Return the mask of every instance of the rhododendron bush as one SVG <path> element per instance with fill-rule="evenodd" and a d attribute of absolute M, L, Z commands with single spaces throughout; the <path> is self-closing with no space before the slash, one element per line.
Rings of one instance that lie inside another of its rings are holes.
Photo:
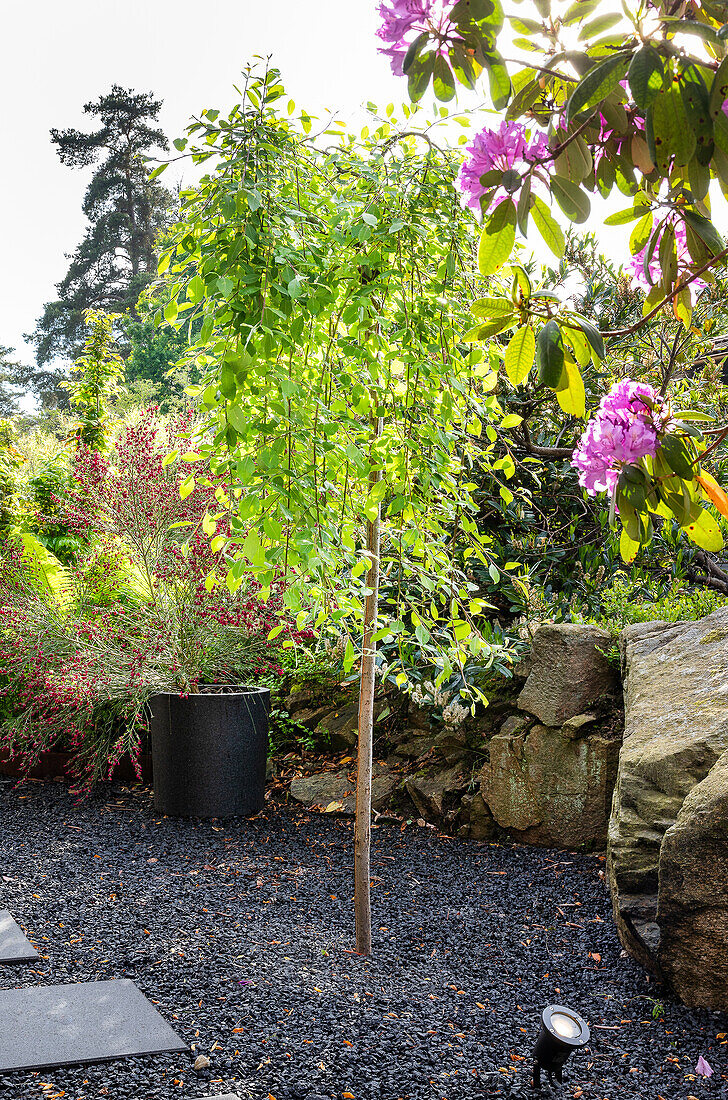
<path fill-rule="evenodd" d="M 631 335 L 652 319 L 670 314 L 689 331 L 695 299 L 715 278 L 728 253 L 724 239 L 711 219 L 711 193 L 728 191 L 728 4 L 723 0 L 696 0 L 675 4 L 662 0 L 643 0 L 606 12 L 597 0 L 537 0 L 506 17 L 499 0 L 383 0 L 378 4 L 380 49 L 397 75 L 405 75 L 411 100 L 419 102 L 430 84 L 438 100 L 452 101 L 459 90 L 480 90 L 483 76 L 499 124 L 490 118 L 466 147 L 457 185 L 463 204 L 473 209 L 481 222 L 477 264 L 483 277 L 499 275 L 498 291 L 473 303 L 474 324 L 466 339 L 506 345 L 502 362 L 512 387 L 524 386 L 536 371 L 538 386 L 553 392 L 563 412 L 579 419 L 587 416 L 584 374 L 599 370 L 614 341 Z M 701 465 L 727 434 L 717 429 L 710 444 L 694 424 L 695 414 L 673 415 L 664 393 L 649 394 L 630 383 L 605 398 L 574 456 L 585 489 L 610 493 L 611 514 L 622 521 L 621 551 L 628 561 L 652 536 L 655 518 L 674 520 L 691 540 L 705 550 L 718 550 L 724 544 L 719 526 L 706 505 L 728 516 L 728 499 Z M 531 239 L 532 229 L 559 259 L 565 252 L 564 220 L 578 225 L 597 216 L 592 199 L 623 194 L 627 205 L 605 218 L 610 233 L 624 234 L 625 265 L 646 293 L 642 318 L 624 329 L 601 332 L 555 293 L 534 290 L 525 269 L 511 259 L 517 238 Z M 498 51 L 507 25 L 508 58 Z"/>
<path fill-rule="evenodd" d="M 160 424 L 152 411 L 124 430 L 107 453 L 82 449 L 75 455 L 75 491 L 59 504 L 69 525 L 86 534 L 107 571 L 114 572 L 114 601 L 99 601 L 85 562 L 63 569 L 60 591 L 50 589 L 22 549 L 7 544 L 0 565 L 0 664 L 9 680 L 17 715 L 3 726 L 2 745 L 31 765 L 43 750 L 60 743 L 71 750 L 76 778 L 84 787 L 111 773 L 123 753 L 138 761 L 144 726 L 145 701 L 157 692 L 195 693 L 203 685 L 255 683 L 282 672 L 280 644 L 307 640 L 281 617 L 282 585 L 274 580 L 267 602 L 260 599 L 254 579 L 234 590 L 215 581 L 216 571 L 228 571 L 220 550 L 213 550 L 201 524 L 214 499 L 214 487 L 182 496 L 179 490 L 187 474 L 181 463 L 164 462 L 174 443 L 190 426 L 188 419 Z M 267 640 L 271 630 L 283 626 L 284 635 L 276 643 Z"/>

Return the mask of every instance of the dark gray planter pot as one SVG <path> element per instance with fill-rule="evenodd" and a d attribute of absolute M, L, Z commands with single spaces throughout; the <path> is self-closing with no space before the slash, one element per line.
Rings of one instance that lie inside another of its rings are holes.
<path fill-rule="evenodd" d="M 196 694 L 185 696 L 169 693 L 155 695 L 149 702 L 155 809 L 164 815 L 204 817 L 249 816 L 263 808 L 268 748 L 268 718 L 270 707 L 269 689 L 242 687 L 226 694 Z"/>

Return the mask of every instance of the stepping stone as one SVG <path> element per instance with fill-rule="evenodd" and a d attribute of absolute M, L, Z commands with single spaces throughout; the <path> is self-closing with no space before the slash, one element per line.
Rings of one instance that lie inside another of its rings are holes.
<path fill-rule="evenodd" d="M 12 917 L 8 910 L 0 910 L 0 964 L 36 961 L 39 957 L 38 953 L 28 940 Z"/>
<path fill-rule="evenodd" d="M 13 1070 L 34 1070 L 167 1052 L 188 1052 L 188 1048 L 130 979 L 116 980 L 0 991 L 0 1074 Z"/>

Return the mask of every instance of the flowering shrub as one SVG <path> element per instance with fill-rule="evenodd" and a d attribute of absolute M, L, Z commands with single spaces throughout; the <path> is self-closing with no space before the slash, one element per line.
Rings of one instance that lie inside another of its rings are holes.
<path fill-rule="evenodd" d="M 0 637 L 0 666 L 5 670 L 20 713 L 4 725 L 3 746 L 32 764 L 40 752 L 61 740 L 74 752 L 74 771 L 83 788 L 110 774 L 124 752 L 138 762 L 145 702 L 157 692 L 195 693 L 204 685 L 245 683 L 281 673 L 280 644 L 267 641 L 271 629 L 284 623 L 284 636 L 297 643 L 309 640 L 281 619 L 282 590 L 275 584 L 267 602 L 260 600 L 254 580 L 234 593 L 214 579 L 223 551 L 214 552 L 201 526 L 215 495 L 200 492 L 181 499 L 179 468 L 163 463 L 178 423 L 160 429 L 152 411 L 126 430 L 109 454 L 81 450 L 76 461 L 77 488 L 68 501 L 68 520 L 86 530 L 110 567 L 117 569 L 117 599 L 108 607 L 100 603 L 83 564 L 67 570 L 70 594 L 63 604 L 41 585 L 18 550 L 6 546 L 0 569 L 0 607 L 4 616 Z"/>
<path fill-rule="evenodd" d="M 447 56 L 447 41 L 453 37 L 455 30 L 448 10 L 453 5 L 442 0 L 387 0 L 379 5 L 381 21 L 377 34 L 384 44 L 380 51 L 389 57 L 393 73 L 398 76 L 403 75 L 403 64 L 409 52 L 422 34 L 432 34 L 436 39 L 438 56 Z"/>
<path fill-rule="evenodd" d="M 701 469 L 700 461 L 721 439 L 707 449 L 703 436 L 689 421 L 705 417 L 688 411 L 674 414 L 670 403 L 647 384 L 626 380 L 615 384 L 602 400 L 595 417 L 589 422 L 571 461 L 579 471 L 579 482 L 591 496 L 604 491 L 610 493 L 612 519 L 618 514 L 622 525 L 620 548 L 625 561 L 632 561 L 640 545 L 650 541 L 653 531 L 653 517 L 675 520 L 693 542 L 703 549 L 718 550 L 723 543 L 720 527 L 703 502 L 708 500 L 728 519 L 728 497 L 711 475 Z"/>
<path fill-rule="evenodd" d="M 534 164 L 548 153 L 548 143 L 544 135 L 538 135 L 529 140 L 527 128 L 519 123 L 510 122 L 503 120 L 498 130 L 483 129 L 465 148 L 466 157 L 459 171 L 456 185 L 463 193 L 463 203 L 484 214 L 508 195 L 508 185 L 511 173 L 516 183 L 520 183 L 520 172 Z"/>
<path fill-rule="evenodd" d="M 589 423 L 574 454 L 573 464 L 579 471 L 579 483 L 593 496 L 605 491 L 612 493 L 616 486 L 622 469 L 648 455 L 655 456 L 658 444 L 658 433 L 665 422 L 664 401 L 650 385 L 627 381 L 616 383 L 602 399 L 597 414 Z"/>

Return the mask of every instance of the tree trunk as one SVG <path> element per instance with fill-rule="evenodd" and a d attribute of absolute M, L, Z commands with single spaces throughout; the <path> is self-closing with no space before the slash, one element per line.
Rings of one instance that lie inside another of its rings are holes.
<path fill-rule="evenodd" d="M 371 842 L 372 780 L 376 643 L 371 642 L 377 628 L 380 542 L 380 508 L 378 505 L 375 519 L 367 523 L 367 548 L 370 565 L 366 580 L 369 593 L 366 597 L 360 675 L 360 693 L 358 719 L 358 757 L 355 829 L 355 906 L 356 950 L 363 955 L 371 955 L 370 846 Z M 374 447 L 382 429 L 381 417 L 373 420 L 373 436 L 369 463 L 375 463 Z M 373 487 L 380 479 L 381 473 L 377 470 L 370 473 L 369 484 Z"/>

